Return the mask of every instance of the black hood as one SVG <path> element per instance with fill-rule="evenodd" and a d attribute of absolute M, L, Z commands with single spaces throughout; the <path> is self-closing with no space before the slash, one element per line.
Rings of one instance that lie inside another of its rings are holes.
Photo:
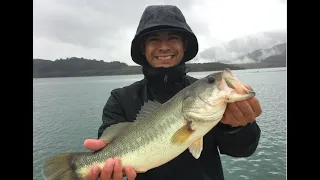
<path fill-rule="evenodd" d="M 156 31 L 162 30 L 179 31 L 183 35 L 184 39 L 188 41 L 188 45 L 183 57 L 182 62 L 186 62 L 194 58 L 198 52 L 198 42 L 196 37 L 191 29 L 187 23 L 184 16 L 180 10 L 180 9 L 175 6 L 171 5 L 153 5 L 147 7 L 143 13 L 138 26 L 135 37 L 132 41 L 131 48 L 131 56 L 134 62 L 138 64 L 143 66 L 148 64 L 146 59 L 142 52 L 142 37 L 147 34 Z"/>

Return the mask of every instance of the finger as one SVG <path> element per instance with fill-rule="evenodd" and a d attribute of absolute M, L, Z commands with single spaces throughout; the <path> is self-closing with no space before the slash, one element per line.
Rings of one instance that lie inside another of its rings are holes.
<path fill-rule="evenodd" d="M 121 162 L 122 161 L 118 158 L 113 159 L 115 160 L 115 162 L 113 172 L 113 180 L 122 180 L 123 176 L 123 172 Z"/>
<path fill-rule="evenodd" d="M 230 111 L 230 107 L 227 107 L 226 111 L 223 116 L 222 123 L 227 124 L 233 127 L 235 127 L 240 126 L 239 122 L 236 119 L 232 114 L 231 109 Z"/>
<path fill-rule="evenodd" d="M 102 140 L 92 139 L 88 139 L 84 141 L 84 146 L 88 149 L 92 150 L 93 151 L 99 150 L 106 146 L 106 143 Z"/>
<path fill-rule="evenodd" d="M 95 167 L 91 168 L 89 173 L 86 177 L 86 180 L 97 180 L 99 177 L 100 172 L 100 168 L 97 166 L 93 166 Z"/>
<path fill-rule="evenodd" d="M 244 115 L 237 105 L 236 103 L 230 103 L 229 105 L 230 111 L 233 116 L 235 119 L 236 120 L 237 120 L 239 124 L 243 126 L 244 125 L 246 124 L 245 120 L 245 116 Z"/>
<path fill-rule="evenodd" d="M 134 180 L 135 179 L 137 175 L 133 168 L 131 167 L 124 167 L 124 171 L 126 175 L 128 180 Z"/>
<path fill-rule="evenodd" d="M 253 90 L 249 85 L 245 85 L 245 87 L 249 90 Z"/>
<path fill-rule="evenodd" d="M 115 163 L 114 159 L 110 158 L 108 159 L 107 160 L 102 170 L 100 177 L 101 180 L 110 180 L 113 172 L 114 167 L 114 163 Z"/>
<path fill-rule="evenodd" d="M 232 113 L 231 111 L 229 114 L 229 123 L 232 127 L 236 127 L 241 126 L 241 125 L 237 119 L 236 119 Z"/>
<path fill-rule="evenodd" d="M 229 124 L 231 116 L 230 118 L 230 112 L 228 110 L 228 105 L 227 108 L 224 114 L 223 113 L 223 117 L 221 121 L 221 122 L 225 124 Z"/>
<path fill-rule="evenodd" d="M 247 100 L 255 113 L 256 117 L 260 116 L 262 112 L 262 110 L 259 102 L 257 98 L 255 97 L 251 97 L 253 98 L 250 98 Z"/>
<path fill-rule="evenodd" d="M 246 122 L 242 122 L 246 124 L 254 121 L 256 117 L 255 113 L 252 108 L 249 102 L 247 101 L 242 101 L 240 102 L 235 102 L 235 103 L 243 114 L 245 118 L 240 120 L 244 121 Z"/>

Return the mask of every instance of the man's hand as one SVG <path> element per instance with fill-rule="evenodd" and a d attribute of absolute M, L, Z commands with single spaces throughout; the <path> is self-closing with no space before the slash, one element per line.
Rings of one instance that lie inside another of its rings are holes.
<path fill-rule="evenodd" d="M 88 180 L 98 180 L 100 177 L 100 180 L 112 180 L 110 179 L 117 180 L 122 180 L 125 172 L 125 176 L 126 175 L 128 180 L 134 180 L 136 177 L 136 173 L 131 166 L 127 166 L 122 169 L 121 160 L 118 158 L 110 158 L 108 159 L 107 159 L 105 164 L 101 171 L 98 166 L 93 167 L 90 171 L 86 178 Z M 101 149 L 108 144 L 101 140 L 89 139 L 85 141 L 84 142 L 84 146 L 88 149 L 95 151 Z M 123 174 L 123 169 L 124 171 L 124 173 Z"/>
<path fill-rule="evenodd" d="M 228 103 L 227 107 L 221 122 L 225 124 L 227 124 L 233 127 L 242 126 L 244 126 L 251 122 L 255 121 L 256 117 L 258 117 L 262 112 L 262 110 L 259 102 L 257 98 L 253 97 L 246 100 L 233 103 Z M 250 86 L 245 86 L 249 89 L 252 90 Z"/>

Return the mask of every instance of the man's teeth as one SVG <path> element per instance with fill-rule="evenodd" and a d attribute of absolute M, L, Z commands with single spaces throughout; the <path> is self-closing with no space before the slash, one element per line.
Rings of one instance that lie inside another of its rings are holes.
<path fill-rule="evenodd" d="M 159 57 L 161 56 L 157 56 L 157 59 L 170 59 L 174 56 L 172 55 L 170 56 L 165 56 L 165 57 L 163 56 Z"/>

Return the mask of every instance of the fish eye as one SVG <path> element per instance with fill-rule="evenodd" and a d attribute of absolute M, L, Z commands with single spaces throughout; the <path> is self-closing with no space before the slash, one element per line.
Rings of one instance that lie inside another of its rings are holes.
<path fill-rule="evenodd" d="M 207 79 L 209 84 L 211 84 L 215 82 L 215 78 L 212 76 L 208 76 L 208 78 Z"/>

